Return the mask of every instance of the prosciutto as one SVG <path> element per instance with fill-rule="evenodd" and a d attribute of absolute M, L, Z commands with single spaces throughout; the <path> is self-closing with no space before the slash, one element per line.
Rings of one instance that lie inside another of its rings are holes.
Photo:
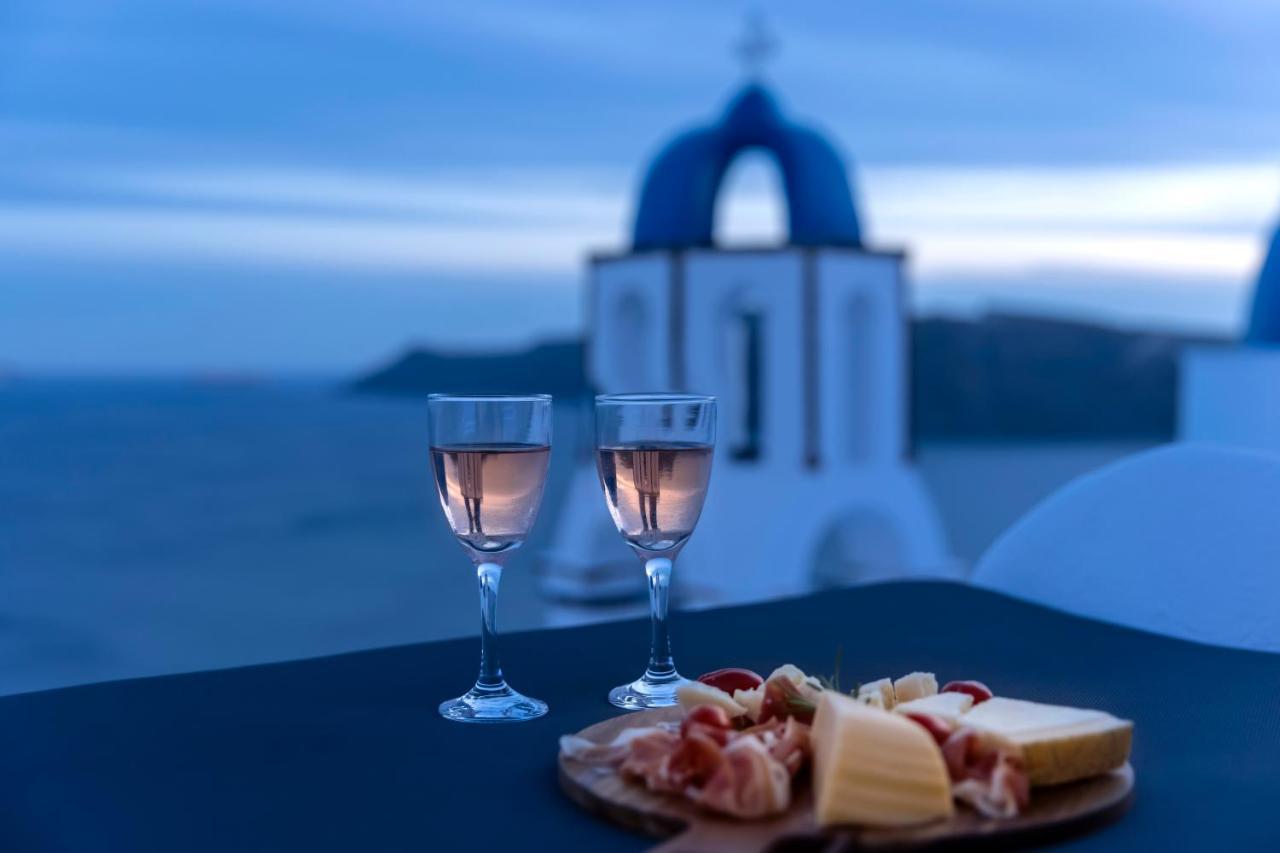
<path fill-rule="evenodd" d="M 985 816 L 1003 818 L 1014 817 L 1029 804 L 1030 785 L 1021 756 L 1016 749 L 985 737 L 971 729 L 959 728 L 950 735 L 941 747 L 952 783 L 952 793 L 955 798 L 966 803 Z"/>
<path fill-rule="evenodd" d="M 784 720 L 775 718 L 766 723 L 759 724 L 744 730 L 742 734 L 757 737 L 767 749 L 770 755 L 787 769 L 793 777 L 801 768 L 809 755 L 810 747 L 809 735 L 810 727 L 792 716 Z"/>
<path fill-rule="evenodd" d="M 940 747 L 952 785 L 952 795 L 956 799 L 967 804 L 986 817 L 1006 818 L 1015 816 L 1028 805 L 1030 796 L 1029 780 L 1018 748 L 968 728 L 957 727 L 934 715 L 907 713 L 907 717 L 925 728 Z"/>
<path fill-rule="evenodd" d="M 631 745 L 637 741 L 649 741 L 642 746 L 642 751 L 648 752 L 656 748 L 656 744 L 678 736 L 668 726 L 638 727 L 625 729 L 613 741 L 606 743 L 598 743 L 576 735 L 564 735 L 559 739 L 560 752 L 569 757 L 590 764 L 615 765 L 623 761 L 631 753 Z"/>
<path fill-rule="evenodd" d="M 722 759 L 704 786 L 686 791 L 690 799 L 708 809 L 744 819 L 754 819 L 782 813 L 789 807 L 791 800 L 791 774 L 785 766 L 770 754 L 769 750 L 758 737 L 742 736 L 733 740 L 722 752 Z"/>
<path fill-rule="evenodd" d="M 791 803 L 791 779 L 803 766 L 809 755 L 808 726 L 794 718 L 775 718 L 763 724 L 739 731 L 722 711 L 705 705 L 692 709 L 678 729 L 666 726 L 626 729 L 612 741 L 601 745 L 573 735 L 561 737 L 561 751 L 568 757 L 591 764 L 615 767 L 622 776 L 641 782 L 650 790 L 681 795 L 709 810 L 746 819 L 759 818 L 784 812 Z"/>

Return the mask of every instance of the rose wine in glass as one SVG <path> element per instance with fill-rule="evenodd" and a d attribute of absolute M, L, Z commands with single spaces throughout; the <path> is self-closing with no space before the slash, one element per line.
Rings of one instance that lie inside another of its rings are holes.
<path fill-rule="evenodd" d="M 598 472 L 609 510 L 621 535 L 643 563 L 649 583 L 651 611 L 651 644 L 649 664 L 641 678 L 610 691 L 609 702 L 628 710 L 676 705 L 676 690 L 686 681 L 678 674 L 672 658 L 667 621 L 669 588 L 674 559 L 691 535 L 700 516 L 709 481 L 713 450 L 716 412 L 714 398 L 671 394 L 629 394 L 597 396 L 596 415 Z"/>
<path fill-rule="evenodd" d="M 600 448 L 598 461 L 599 471 L 607 502 L 617 528 L 630 545 L 649 551 L 668 551 L 684 543 L 692 533 L 700 514 L 708 483 L 712 452 L 711 445 L 654 442 Z"/>
<path fill-rule="evenodd" d="M 547 713 L 546 703 L 519 694 L 506 684 L 499 661 L 496 628 L 496 607 L 499 584 L 506 557 L 523 543 L 536 517 L 542 497 L 550 456 L 551 397 L 543 395 L 524 397 L 473 397 L 449 395 L 430 395 L 428 405 L 432 434 L 431 457 L 436 487 L 444 513 L 457 538 L 475 566 L 480 590 L 481 612 L 481 671 L 473 688 L 457 699 L 444 702 L 438 710 L 448 719 L 467 722 L 507 722 L 534 719 Z"/>
<path fill-rule="evenodd" d="M 527 535 L 539 508 L 549 459 L 549 445 L 510 445 L 432 447 L 431 452 L 437 487 L 446 516 L 456 536 L 470 549 L 487 554 L 499 553 L 517 547 Z"/>

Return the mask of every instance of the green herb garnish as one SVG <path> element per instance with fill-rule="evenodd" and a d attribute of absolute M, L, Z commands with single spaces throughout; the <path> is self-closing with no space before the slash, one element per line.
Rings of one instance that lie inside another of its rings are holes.
<path fill-rule="evenodd" d="M 830 690 L 836 692 L 841 692 L 840 681 L 840 677 L 842 661 L 843 649 L 842 645 L 838 645 L 836 650 L 832 676 L 828 677 L 818 676 L 817 680 L 824 690 Z"/>

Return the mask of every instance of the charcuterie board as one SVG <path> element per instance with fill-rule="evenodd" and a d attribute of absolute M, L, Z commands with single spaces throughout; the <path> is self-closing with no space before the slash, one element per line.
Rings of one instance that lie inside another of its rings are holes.
<path fill-rule="evenodd" d="M 823 850 L 902 850 L 978 842 L 985 847 L 1045 842 L 1097 828 L 1121 815 L 1133 797 L 1134 773 L 1128 764 L 1107 774 L 1064 785 L 1036 789 L 1029 809 L 1014 818 L 989 819 L 962 809 L 953 818 L 907 828 L 860 828 L 820 829 L 815 823 L 809 790 L 799 791 L 789 811 L 775 818 L 748 822 L 710 814 L 684 798 L 651 792 L 639 784 L 622 778 L 614 769 L 579 762 L 562 754 L 559 759 L 559 779 L 564 792 L 582 808 L 615 824 L 668 840 L 655 848 L 668 853 L 710 851 Z M 626 728 L 679 720 L 682 713 L 674 708 L 634 713 L 608 719 L 582 730 L 578 735 L 595 743 L 608 743 Z"/>

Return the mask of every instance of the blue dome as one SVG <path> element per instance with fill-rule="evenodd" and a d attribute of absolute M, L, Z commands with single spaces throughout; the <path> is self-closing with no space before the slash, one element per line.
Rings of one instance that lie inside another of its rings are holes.
<path fill-rule="evenodd" d="M 1255 344 L 1280 344 L 1280 230 L 1278 228 L 1271 241 L 1267 255 L 1256 282 L 1250 318 L 1245 341 Z"/>
<path fill-rule="evenodd" d="M 845 167 L 835 148 L 820 133 L 790 122 L 781 115 L 771 94 L 759 84 L 748 84 L 733 100 L 718 123 L 690 130 L 673 139 L 657 156 L 646 175 L 633 230 L 633 250 L 708 247 L 712 245 L 715 204 L 723 179 L 734 158 L 748 149 L 762 149 L 773 155 L 782 174 L 788 209 L 790 244 L 805 246 L 831 245 L 860 247 L 862 243 L 859 223 Z"/>

